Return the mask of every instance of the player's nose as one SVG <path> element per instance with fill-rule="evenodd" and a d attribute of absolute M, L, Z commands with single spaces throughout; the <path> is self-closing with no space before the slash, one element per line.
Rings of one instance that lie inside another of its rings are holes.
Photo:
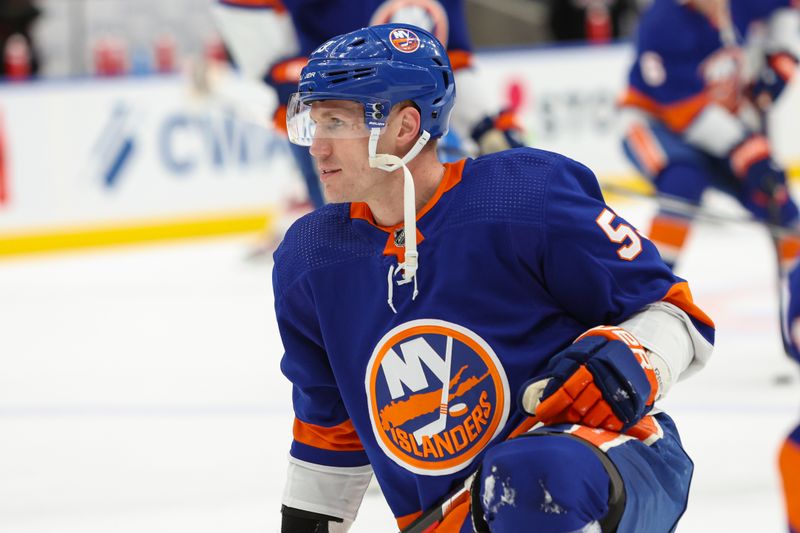
<path fill-rule="evenodd" d="M 322 158 L 331 154 L 331 146 L 329 140 L 318 137 L 320 136 L 315 135 L 309 148 L 310 154 L 315 158 Z"/>

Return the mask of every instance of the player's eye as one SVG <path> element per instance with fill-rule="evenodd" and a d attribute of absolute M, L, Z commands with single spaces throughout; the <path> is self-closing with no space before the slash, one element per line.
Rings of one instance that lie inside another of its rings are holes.
<path fill-rule="evenodd" d="M 345 124 L 343 120 L 335 117 L 331 117 L 324 120 L 321 124 L 323 128 L 327 131 L 332 132 L 342 129 Z M 318 123 L 318 128 L 320 125 Z"/>

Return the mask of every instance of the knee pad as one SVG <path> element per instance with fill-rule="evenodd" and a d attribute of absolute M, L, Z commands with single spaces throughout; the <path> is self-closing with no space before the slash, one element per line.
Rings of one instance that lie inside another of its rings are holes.
<path fill-rule="evenodd" d="M 594 446 L 576 437 L 565 434 L 534 433 L 499 444 L 488 451 L 481 464 L 472 493 L 472 511 L 475 530 L 497 533 L 527 531 L 535 523 L 537 533 L 560 533 L 584 530 L 589 524 L 595 524 L 605 532 L 615 530 L 624 509 L 624 490 L 617 470 L 606 456 Z"/>

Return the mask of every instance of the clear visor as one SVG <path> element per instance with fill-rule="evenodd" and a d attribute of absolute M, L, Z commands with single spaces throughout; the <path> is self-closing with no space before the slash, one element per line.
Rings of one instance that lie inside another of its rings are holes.
<path fill-rule="evenodd" d="M 287 129 L 290 142 L 297 145 L 310 146 L 314 139 L 349 139 L 369 137 L 371 128 L 384 128 L 389 110 L 389 102 L 379 99 L 363 99 L 359 101 L 352 100 L 352 95 L 329 93 L 320 94 L 294 93 L 290 98 L 287 108 Z"/>

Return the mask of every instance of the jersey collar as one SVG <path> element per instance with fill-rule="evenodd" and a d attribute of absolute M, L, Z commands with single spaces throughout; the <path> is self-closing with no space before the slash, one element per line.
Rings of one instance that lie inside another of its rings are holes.
<path fill-rule="evenodd" d="M 402 221 L 394 226 L 382 226 L 376 223 L 373 215 L 366 202 L 352 202 L 350 206 L 350 219 L 355 220 L 361 220 L 366 222 L 371 226 L 387 234 L 383 255 L 396 255 L 400 262 L 404 261 L 404 250 L 402 238 L 406 237 L 402 233 L 403 225 Z M 455 187 L 461 180 L 462 174 L 466 159 L 451 163 L 444 163 L 445 171 L 442 179 L 432 197 L 417 213 L 416 219 L 418 222 L 439 203 L 443 195 Z M 423 241 L 424 237 L 418 226 L 416 238 L 418 244 Z"/>

